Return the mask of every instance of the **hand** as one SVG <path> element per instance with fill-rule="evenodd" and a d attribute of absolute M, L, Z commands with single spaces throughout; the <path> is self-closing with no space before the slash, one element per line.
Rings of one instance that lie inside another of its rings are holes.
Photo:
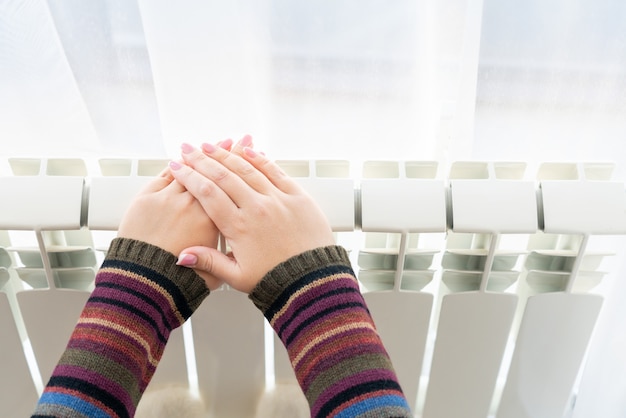
<path fill-rule="evenodd" d="M 192 267 L 202 276 L 206 274 L 212 275 L 238 290 L 249 293 L 267 272 L 282 262 L 305 251 L 335 243 L 329 223 L 313 199 L 292 179 L 287 176 L 277 165 L 248 147 L 243 148 L 241 154 L 230 152 L 223 148 L 207 144 L 202 145 L 203 152 L 185 144 L 183 148 L 184 165 L 177 162 L 170 163 L 174 178 L 196 197 L 227 241 L 233 253 L 226 255 L 212 248 L 197 246 L 184 249 L 179 258 L 179 264 Z"/>
<path fill-rule="evenodd" d="M 142 241 L 157 246 L 177 256 L 186 247 L 197 245 L 216 248 L 219 234 L 216 227 L 197 200 L 178 183 L 173 179 L 169 169 L 165 169 L 160 175 L 155 178 L 133 199 L 120 224 L 118 231 L 118 236 Z M 221 283 L 210 275 L 203 275 L 209 289 L 216 289 Z"/>

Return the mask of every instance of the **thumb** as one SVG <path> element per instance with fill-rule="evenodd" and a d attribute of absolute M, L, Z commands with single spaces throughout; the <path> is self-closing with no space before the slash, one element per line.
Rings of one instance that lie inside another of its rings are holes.
<path fill-rule="evenodd" d="M 215 284 L 215 288 L 219 287 L 220 282 L 224 282 L 234 288 L 233 284 L 237 279 L 237 264 L 234 259 L 211 247 L 199 246 L 194 246 L 182 250 L 178 257 L 177 265 L 193 268 L 207 283 L 207 285 L 211 290 L 211 286 Z"/>

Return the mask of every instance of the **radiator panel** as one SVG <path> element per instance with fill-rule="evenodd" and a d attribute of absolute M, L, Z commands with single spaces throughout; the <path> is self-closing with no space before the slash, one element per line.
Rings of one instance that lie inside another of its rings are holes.
<path fill-rule="evenodd" d="M 339 243 L 347 248 L 360 285 L 412 408 L 419 417 L 556 417 L 568 406 L 603 300 L 595 291 L 607 278 L 606 263 L 621 247 L 593 238 L 626 234 L 626 197 L 623 184 L 593 174 L 594 164 L 569 164 L 566 170 L 540 169 L 535 178 L 523 174 L 524 164 L 468 162 L 452 164 L 446 177 L 435 162 L 365 162 L 361 178 L 351 178 L 345 161 L 282 161 L 283 168 L 311 193 L 328 217 Z M 66 159 L 43 159 L 37 163 L 13 161 L 14 174 L 0 177 L 0 195 L 13 197 L 0 204 L 0 325 L 3 343 L 2 368 L 13 372 L 0 374 L 0 405 L 17 405 L 30 413 L 37 396 L 13 315 L 23 316 L 24 331 L 30 340 L 44 385 L 61 353 L 93 285 L 93 278 L 128 204 L 141 187 L 166 166 L 167 160 L 100 160 L 100 172 L 86 173 L 86 165 Z M 215 418 L 253 416 L 260 395 L 275 383 L 293 382 L 295 378 L 282 343 L 267 331 L 263 317 L 244 295 L 227 288 L 213 292 L 191 319 L 191 340 L 180 330 L 174 331 L 148 392 L 171 386 L 182 386 L 200 394 Z M 27 243 L 11 241 L 22 233 L 31 233 Z M 98 242 L 101 232 L 113 233 Z M 11 309 L 6 296 L 17 301 Z"/>
<path fill-rule="evenodd" d="M 29 416 L 33 411 L 38 395 L 25 358 L 21 341 L 6 293 L 0 292 L 0 371 L 0 402 L 4 416 Z"/>

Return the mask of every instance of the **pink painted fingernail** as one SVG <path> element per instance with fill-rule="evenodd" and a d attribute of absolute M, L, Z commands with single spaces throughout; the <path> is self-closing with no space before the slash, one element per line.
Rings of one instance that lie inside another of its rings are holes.
<path fill-rule="evenodd" d="M 231 139 L 227 139 L 225 140 L 220 142 L 219 145 L 222 148 L 226 150 L 230 150 L 232 146 L 233 142 L 233 140 Z"/>
<path fill-rule="evenodd" d="M 175 161 L 170 161 L 169 163 L 169 167 L 173 170 L 179 170 L 182 166 L 181 164 Z"/>
<path fill-rule="evenodd" d="M 176 264 L 182 266 L 193 266 L 197 263 L 198 259 L 196 255 L 185 253 L 181 253 L 178 259 Z"/>
<path fill-rule="evenodd" d="M 187 154 L 192 152 L 194 148 L 190 144 L 186 143 L 182 143 L 184 144 L 181 144 L 181 148 L 183 153 Z"/>
<path fill-rule="evenodd" d="M 248 147 L 252 145 L 252 138 L 250 135 L 246 135 L 241 139 L 239 144 L 243 147 Z"/>
<path fill-rule="evenodd" d="M 202 150 L 208 154 L 210 154 L 216 151 L 217 147 L 209 143 L 205 143 L 203 144 L 202 145 Z"/>
<path fill-rule="evenodd" d="M 255 158 L 257 155 L 257 154 L 253 149 L 249 147 L 245 147 L 243 150 L 243 151 L 247 156 L 251 158 Z"/>

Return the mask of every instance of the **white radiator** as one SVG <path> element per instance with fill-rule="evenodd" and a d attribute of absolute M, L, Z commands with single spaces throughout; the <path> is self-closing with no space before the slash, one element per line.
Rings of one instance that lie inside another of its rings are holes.
<path fill-rule="evenodd" d="M 626 234 L 626 197 L 623 183 L 611 181 L 612 165 L 597 163 L 543 163 L 531 174 L 526 163 L 496 162 L 456 162 L 445 169 L 433 161 L 369 161 L 356 168 L 343 161 L 280 161 L 283 168 L 305 186 L 321 205 L 335 230 L 338 243 L 348 248 L 371 311 L 417 417 L 561 418 L 568 407 L 603 300 L 596 290 L 603 285 L 605 259 L 617 251 L 615 237 Z M 17 158 L 0 161 L 0 404 L 3 416 L 28 416 L 62 351 L 92 286 L 93 278 L 127 205 L 136 191 L 167 164 L 166 160 L 116 159 L 101 160 Z M 260 394 L 274 384 L 295 379 L 281 343 L 268 334 L 262 317 L 242 293 L 224 289 L 212 293 L 184 329 L 174 332 L 149 390 L 168 385 L 182 385 L 203 396 L 214 417 L 252 417 Z"/>

